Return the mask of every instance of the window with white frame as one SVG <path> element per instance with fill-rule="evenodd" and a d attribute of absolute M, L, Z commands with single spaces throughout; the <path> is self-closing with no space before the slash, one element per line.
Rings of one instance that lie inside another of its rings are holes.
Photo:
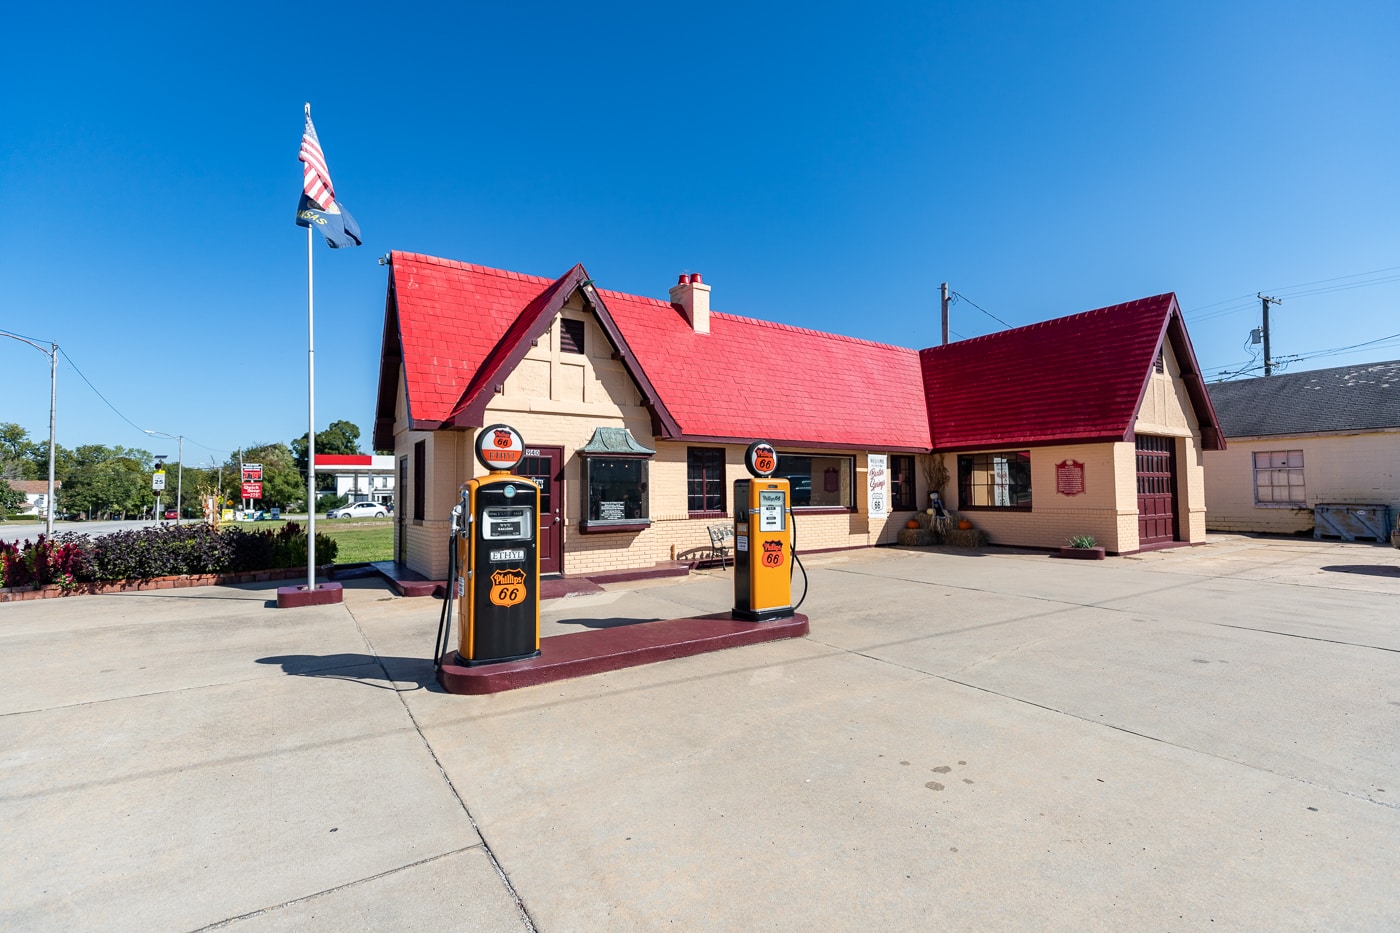
<path fill-rule="evenodd" d="M 1303 451 L 1299 450 L 1257 451 L 1253 453 L 1253 468 L 1256 506 L 1266 508 L 1301 508 L 1306 506 Z"/>

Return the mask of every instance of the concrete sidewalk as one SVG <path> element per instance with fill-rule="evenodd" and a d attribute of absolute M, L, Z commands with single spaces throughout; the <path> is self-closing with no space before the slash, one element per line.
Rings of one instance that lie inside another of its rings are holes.
<path fill-rule="evenodd" d="M 1098 562 L 1061 561 L 1037 553 L 869 551 L 809 558 L 811 636 L 492 696 L 456 697 L 436 690 L 429 661 L 440 601 L 396 598 L 378 581 L 348 581 L 345 605 L 277 611 L 274 586 L 210 588 L 8 604 L 0 609 L 0 641 L 9 675 L 0 688 L 0 924 L 8 929 L 481 929 L 599 930 L 1140 929 L 1393 929 L 1400 925 L 1400 551 L 1377 546 L 1213 536 L 1208 546 Z M 544 604 L 545 635 L 718 610 L 730 604 L 730 572 L 710 571 L 679 582 L 628 585 Z"/>

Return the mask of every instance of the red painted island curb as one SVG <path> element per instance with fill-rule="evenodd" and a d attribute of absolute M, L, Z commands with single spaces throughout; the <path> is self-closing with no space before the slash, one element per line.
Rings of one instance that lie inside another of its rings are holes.
<path fill-rule="evenodd" d="M 448 693 L 473 695 L 488 694 L 752 644 L 804 636 L 809 632 L 808 616 L 800 614 L 773 622 L 757 623 L 735 621 L 727 611 L 705 616 L 649 622 L 557 636 L 541 639 L 541 655 L 524 660 L 472 666 L 457 664 L 455 650 L 444 656 L 436 679 Z"/>
<path fill-rule="evenodd" d="M 277 608 L 295 608 L 308 606 L 338 604 L 343 601 L 343 585 L 339 583 L 318 583 L 314 589 L 308 589 L 305 585 L 299 586 L 280 587 L 277 591 Z"/>

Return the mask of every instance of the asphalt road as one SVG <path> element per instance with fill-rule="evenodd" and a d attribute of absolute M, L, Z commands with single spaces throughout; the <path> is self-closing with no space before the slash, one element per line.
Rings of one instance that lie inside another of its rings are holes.
<path fill-rule="evenodd" d="M 149 527 L 156 523 L 151 520 L 126 520 L 124 521 L 63 521 L 55 522 L 54 529 L 56 534 L 64 532 L 75 532 L 92 536 L 98 536 L 120 531 Z M 44 532 L 45 524 L 41 522 L 0 522 L 0 541 L 17 543 L 29 539 L 33 539 Z M 288 520 L 304 521 L 307 516 L 288 514 L 281 517 Z M 329 521 L 322 516 L 318 516 L 318 522 Z M 185 519 L 186 524 L 194 523 L 194 519 Z M 159 524 L 174 524 L 172 521 Z"/>

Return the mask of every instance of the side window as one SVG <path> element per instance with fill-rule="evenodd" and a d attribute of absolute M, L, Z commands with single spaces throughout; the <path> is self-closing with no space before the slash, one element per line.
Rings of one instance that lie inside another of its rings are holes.
<path fill-rule="evenodd" d="M 1256 506 L 1267 508 L 1300 508 L 1306 506 L 1307 501 L 1302 450 L 1253 452 L 1253 464 Z"/>
<path fill-rule="evenodd" d="M 414 444 L 413 507 L 413 519 L 420 521 L 425 518 L 426 489 L 426 441 L 419 441 Z"/>
<path fill-rule="evenodd" d="M 692 517 L 719 517 L 725 513 L 725 451 L 719 448 L 688 448 L 687 465 L 687 499 L 688 511 Z"/>

